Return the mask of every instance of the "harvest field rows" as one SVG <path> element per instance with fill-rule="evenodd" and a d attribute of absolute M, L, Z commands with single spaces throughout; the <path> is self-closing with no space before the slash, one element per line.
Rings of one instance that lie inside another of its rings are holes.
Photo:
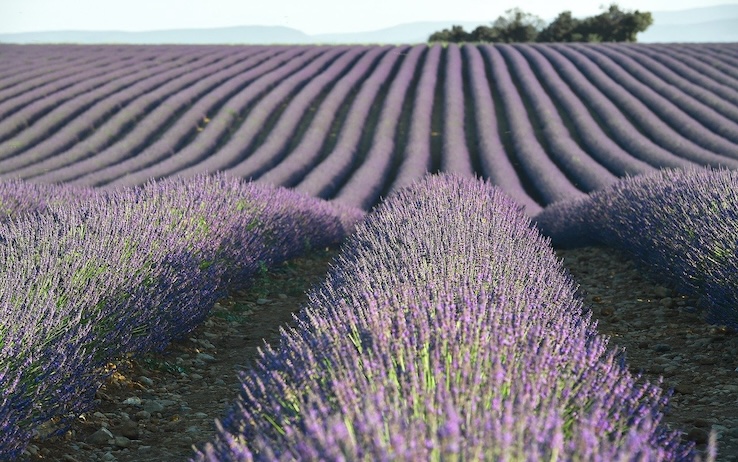
<path fill-rule="evenodd" d="M 218 296 L 248 282 L 258 270 L 315 247 L 344 242 L 340 259 L 300 315 L 300 329 L 283 333 L 280 345 L 267 349 L 255 369 L 243 372 L 244 388 L 215 441 L 200 447 L 195 460 L 390 459 L 422 460 L 489 457 L 600 460 L 696 460 L 692 445 L 659 425 L 665 397 L 657 386 L 640 383 L 606 348 L 548 242 L 561 247 L 601 244 L 625 250 L 675 289 L 701 298 L 710 321 L 738 329 L 738 44 L 566 44 L 466 45 L 426 46 L 0 46 L 0 191 L 0 457 L 17 458 L 40 428 L 52 421 L 57 428 L 88 409 L 112 359 L 159 349 L 198 326 Z"/>
<path fill-rule="evenodd" d="M 609 185 L 621 178 L 667 167 L 681 168 L 697 165 L 738 168 L 738 44 L 695 45 L 609 44 L 593 45 L 447 45 L 425 46 L 1 46 L 0 50 L 5 66 L 0 78 L 0 179 L 23 178 L 39 184 L 56 182 L 105 187 L 141 185 L 148 179 L 222 171 L 234 176 L 287 187 L 322 198 L 337 199 L 368 210 L 391 191 L 420 178 L 427 172 L 450 172 L 487 178 L 513 196 L 532 215 L 553 201 L 576 198 Z"/>

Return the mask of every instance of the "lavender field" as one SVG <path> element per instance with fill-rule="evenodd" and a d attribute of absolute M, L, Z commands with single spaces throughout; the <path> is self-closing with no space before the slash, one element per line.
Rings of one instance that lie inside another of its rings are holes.
<path fill-rule="evenodd" d="M 599 244 L 622 249 L 671 287 L 701 297 L 709 322 L 738 327 L 738 44 L 454 45 L 442 46 L 71 46 L 0 45 L 0 352 L 0 459 L 15 459 L 46 422 L 62 423 L 89 409 L 110 360 L 160 349 L 199 325 L 218 296 L 245 284 L 259 270 L 316 247 L 342 244 L 341 256 L 299 315 L 299 329 L 284 331 L 281 342 L 264 351 L 257 367 L 242 374 L 243 388 L 214 441 L 203 443 L 193 460 L 698 460 L 694 447 L 660 424 L 668 393 L 631 375 L 598 331 L 552 248 Z"/>

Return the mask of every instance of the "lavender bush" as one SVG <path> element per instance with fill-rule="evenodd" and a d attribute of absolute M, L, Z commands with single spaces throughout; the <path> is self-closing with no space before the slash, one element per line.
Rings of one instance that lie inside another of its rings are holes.
<path fill-rule="evenodd" d="M 171 340 L 187 333 L 202 321 L 210 307 L 230 283 L 247 282 L 263 262 L 271 265 L 303 251 L 306 245 L 324 246 L 337 243 L 362 214 L 352 209 L 343 209 L 285 190 L 220 176 L 186 180 L 175 179 L 148 183 L 143 188 L 105 192 L 82 189 L 88 196 L 59 192 L 71 201 L 60 205 L 49 188 L 30 188 L 17 181 L 18 188 L 40 192 L 37 197 L 47 202 L 15 208 L 17 213 L 0 227 L 0 277 L 5 281 L 0 290 L 0 460 L 17 457 L 39 426 L 51 424 L 52 434 L 63 432 L 69 419 L 90 408 L 97 389 L 107 374 L 105 365 L 116 358 L 165 347 Z"/>
<path fill-rule="evenodd" d="M 445 175 L 429 178 L 398 191 L 371 214 L 348 240 L 324 283 L 310 293 L 310 300 L 298 316 L 298 328 L 283 329 L 278 347 L 265 346 L 256 367 L 241 374 L 242 389 L 234 407 L 218 425 L 219 434 L 196 453 L 194 460 L 604 460 L 694 460 L 693 448 L 659 425 L 666 399 L 658 386 L 642 383 L 628 372 L 617 351 L 607 350 L 607 339 L 598 335 L 569 277 L 547 242 L 530 223 L 517 204 L 495 187 L 480 180 Z"/>
<path fill-rule="evenodd" d="M 59 206 L 86 200 L 101 193 L 89 188 L 69 186 L 60 187 L 52 185 L 31 183 L 17 179 L 0 182 L 0 223 L 4 222 L 27 213 L 38 212 L 43 212 L 49 207 L 55 205 Z"/>
<path fill-rule="evenodd" d="M 664 283 L 678 290 L 700 296 L 709 310 L 709 321 L 738 327 L 738 227 L 738 171 L 693 168 L 685 170 L 664 170 L 622 181 L 607 189 L 594 193 L 582 200 L 552 204 L 534 218 L 543 233 L 551 237 L 554 246 L 569 247 L 596 244 L 603 244 L 624 250 Z"/>

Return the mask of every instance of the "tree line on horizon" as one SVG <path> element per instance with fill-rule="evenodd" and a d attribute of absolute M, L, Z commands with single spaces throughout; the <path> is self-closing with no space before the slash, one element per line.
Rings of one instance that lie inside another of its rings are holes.
<path fill-rule="evenodd" d="M 581 19 L 573 17 L 571 11 L 563 11 L 548 25 L 539 17 L 516 8 L 507 10 L 504 16 L 500 16 L 489 26 L 481 25 L 468 33 L 461 25 L 454 25 L 449 29 L 444 29 L 430 35 L 428 42 L 498 42 L 502 43 L 525 42 L 636 42 L 636 35 L 646 30 L 653 22 L 652 13 L 646 12 L 621 10 L 617 4 L 611 4 L 608 9 L 597 15 Z"/>

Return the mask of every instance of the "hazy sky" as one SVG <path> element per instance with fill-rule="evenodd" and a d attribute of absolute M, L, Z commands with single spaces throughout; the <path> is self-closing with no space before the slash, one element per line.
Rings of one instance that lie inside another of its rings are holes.
<path fill-rule="evenodd" d="M 416 21 L 467 21 L 490 22 L 510 8 L 516 7 L 550 21 L 561 11 L 570 10 L 576 16 L 582 17 L 596 14 L 613 1 L 557 0 L 528 0 L 524 1 L 506 0 L 323 0 L 201 0 L 195 1 L 173 0 L 0 0 L 0 33 L 59 30 L 110 30 L 133 31 L 185 28 L 202 28 L 247 25 L 278 25 L 291 27 L 310 34 L 368 31 Z M 623 10 L 665 11 L 738 2 L 738 0 L 621 0 L 616 2 Z"/>

